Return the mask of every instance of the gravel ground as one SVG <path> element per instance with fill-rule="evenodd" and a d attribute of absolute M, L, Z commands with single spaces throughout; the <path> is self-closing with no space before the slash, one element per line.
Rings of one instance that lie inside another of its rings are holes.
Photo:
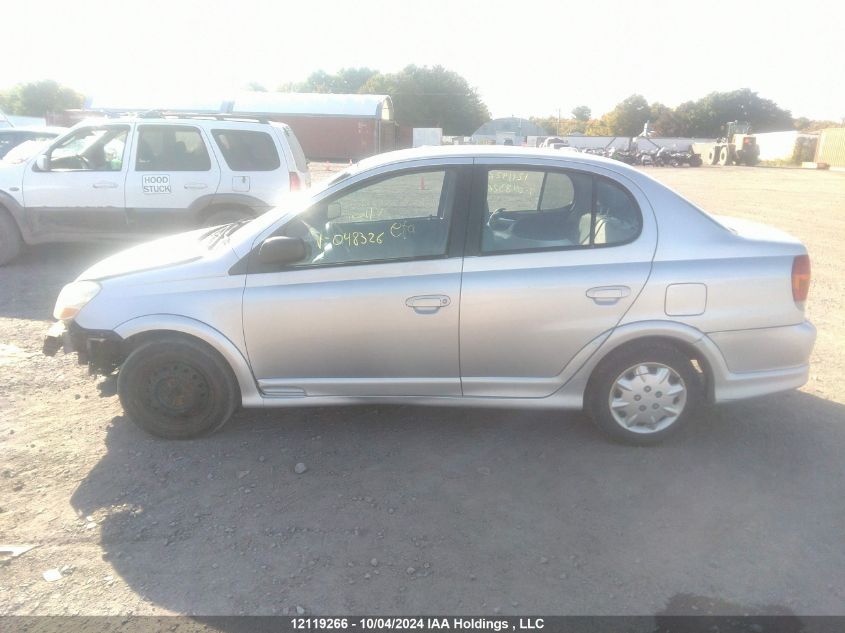
<path fill-rule="evenodd" d="M 59 287 L 115 247 L 49 246 L 36 248 L 0 272 L 0 542 L 36 548 L 0 562 L 0 614 L 66 614 L 481 613 L 608 614 L 701 613 L 845 614 L 845 395 L 845 287 L 845 173 L 735 167 L 655 170 L 650 172 L 709 210 L 767 222 L 799 236 L 810 248 L 814 278 L 808 313 L 820 331 L 809 384 L 801 390 L 709 410 L 660 448 L 640 449 L 608 444 L 580 414 L 387 407 L 242 412 L 220 433 L 200 441 L 172 443 L 148 437 L 124 419 L 111 382 L 88 377 L 71 356 L 41 357 L 40 346 Z"/>

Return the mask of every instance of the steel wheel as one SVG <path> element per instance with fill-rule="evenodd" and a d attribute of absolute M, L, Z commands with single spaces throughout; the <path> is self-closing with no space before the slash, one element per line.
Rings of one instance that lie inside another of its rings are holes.
<path fill-rule="evenodd" d="M 150 433 L 170 439 L 188 439 L 212 432 L 222 426 L 232 414 L 239 402 L 239 394 L 236 381 L 229 367 L 219 355 L 202 342 L 186 337 L 163 333 L 136 347 L 130 354 L 118 372 L 118 394 L 125 411 L 131 420 Z"/>
<path fill-rule="evenodd" d="M 210 407 L 210 390 L 205 376 L 197 369 L 182 362 L 176 362 L 171 365 L 161 366 L 150 372 L 148 379 L 148 400 L 149 406 L 160 414 L 174 418 L 189 418 L 204 414 Z"/>
<path fill-rule="evenodd" d="M 682 377 L 672 368 L 661 363 L 650 362 L 638 364 L 628 368 L 617 377 L 612 386 L 609 398 L 609 407 L 614 420 L 626 430 L 636 433 L 646 434 L 659 432 L 674 424 L 683 412 L 687 399 L 687 387 Z"/>

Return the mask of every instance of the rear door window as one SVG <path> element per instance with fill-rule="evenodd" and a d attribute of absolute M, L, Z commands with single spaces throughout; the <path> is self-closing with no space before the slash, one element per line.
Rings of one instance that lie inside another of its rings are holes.
<path fill-rule="evenodd" d="M 198 128 L 191 126 L 169 125 L 140 125 L 139 129 L 136 167 L 137 171 L 208 171 L 212 168 L 210 158 L 206 145 Z"/>
<path fill-rule="evenodd" d="M 280 159 L 274 142 L 269 133 L 257 131 L 212 129 L 212 134 L 225 159 L 226 163 L 232 171 L 274 171 L 280 167 Z"/>
<path fill-rule="evenodd" d="M 487 192 L 481 236 L 481 253 L 523 252 L 564 248 L 586 248 L 626 243 L 636 238 L 640 231 L 642 220 L 639 209 L 629 193 L 613 181 L 581 172 L 565 170 L 548 171 L 536 169 L 492 169 L 487 172 Z"/>

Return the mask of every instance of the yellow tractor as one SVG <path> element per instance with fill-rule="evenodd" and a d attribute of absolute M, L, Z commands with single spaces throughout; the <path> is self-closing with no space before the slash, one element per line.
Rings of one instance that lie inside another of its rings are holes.
<path fill-rule="evenodd" d="M 751 134 L 750 123 L 734 121 L 725 124 L 725 136 L 713 142 L 703 143 L 695 143 L 691 146 L 693 152 L 700 155 L 704 163 L 710 165 L 730 165 L 735 164 L 756 165 L 759 159 L 759 149 L 755 137 Z"/>

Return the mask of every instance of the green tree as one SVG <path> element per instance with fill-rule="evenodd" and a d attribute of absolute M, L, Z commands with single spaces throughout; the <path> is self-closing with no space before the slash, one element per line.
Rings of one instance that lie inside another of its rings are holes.
<path fill-rule="evenodd" d="M 391 74 L 376 74 L 367 81 L 359 92 L 373 94 L 386 94 L 391 96 L 394 104 L 396 119 L 400 124 L 415 127 L 441 127 L 447 135 L 469 135 L 490 118 L 489 111 L 474 88 L 460 75 L 441 66 L 427 67 L 409 65 L 400 72 Z"/>
<path fill-rule="evenodd" d="M 668 137 L 685 136 L 685 130 L 684 123 L 678 117 L 674 109 L 656 102 L 649 107 L 650 113 L 650 128 L 656 136 Z"/>
<path fill-rule="evenodd" d="M 679 120 L 683 122 L 686 136 L 716 137 L 724 135 L 724 123 L 736 120 L 749 122 L 754 132 L 763 132 L 793 129 L 793 120 L 790 112 L 779 107 L 773 101 L 761 97 L 755 92 L 747 88 L 728 92 L 713 92 L 698 100 L 682 103 L 676 110 Z"/>
<path fill-rule="evenodd" d="M 262 84 L 254 81 L 247 84 L 247 90 L 254 92 L 267 92 L 267 88 Z"/>
<path fill-rule="evenodd" d="M 610 112 L 603 117 L 604 125 L 610 129 L 612 135 L 634 137 L 641 133 L 645 124 L 651 117 L 650 109 L 648 103 L 642 95 L 632 95 L 620 103 Z"/>
<path fill-rule="evenodd" d="M 349 94 L 358 93 L 364 84 L 378 72 L 364 66 L 359 68 L 342 68 L 336 74 L 331 74 L 323 70 L 312 72 L 305 81 L 289 83 L 280 86 L 279 90 L 283 92 L 307 92 Z"/>
<path fill-rule="evenodd" d="M 589 121 L 591 114 L 591 110 L 588 106 L 582 105 L 574 108 L 571 113 L 574 119 L 578 121 L 585 122 Z"/>
<path fill-rule="evenodd" d="M 69 109 L 81 108 L 84 103 L 84 96 L 71 88 L 63 86 L 52 80 L 44 80 L 22 84 L 19 84 L 10 89 L 0 92 L 0 109 L 9 114 L 43 117 L 52 112 L 59 112 Z"/>
<path fill-rule="evenodd" d="M 813 120 L 806 117 L 799 117 L 793 121 L 794 129 L 804 132 L 817 132 L 823 129 L 837 127 L 845 127 L 845 120 L 838 122 L 830 120 Z"/>
<path fill-rule="evenodd" d="M 606 114 L 600 119 L 591 119 L 586 123 L 585 134 L 592 136 L 613 136 L 614 133 L 608 121 L 608 115 Z"/>

